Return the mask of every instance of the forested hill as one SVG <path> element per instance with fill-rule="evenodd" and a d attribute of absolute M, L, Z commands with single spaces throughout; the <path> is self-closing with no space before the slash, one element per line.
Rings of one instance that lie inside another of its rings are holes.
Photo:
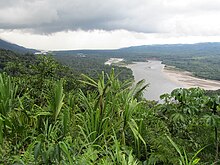
<path fill-rule="evenodd" d="M 21 53 L 34 53 L 38 51 L 34 49 L 30 49 L 20 46 L 19 45 L 8 42 L 1 39 L 0 40 L 0 49 L 4 49 L 13 51 Z"/>
<path fill-rule="evenodd" d="M 0 70 L 1 70 L 5 67 L 7 67 L 5 66 L 10 64 L 8 63 L 18 63 L 23 62 L 30 63 L 36 60 L 35 56 L 32 54 L 21 54 L 14 52 L 10 50 L 2 49 L 0 47 Z"/>
<path fill-rule="evenodd" d="M 71 74 L 71 77 L 78 77 L 82 74 L 85 74 L 97 79 L 100 73 L 103 71 L 110 74 L 112 66 L 104 65 L 104 61 L 100 58 L 96 58 L 92 57 L 88 58 L 78 57 L 72 56 L 74 57 L 69 57 L 64 55 L 59 57 L 55 56 L 56 60 L 54 59 L 52 55 L 46 55 L 51 63 L 56 63 L 56 66 L 59 66 L 59 68 L 63 68 L 58 72 L 62 72 L 63 75 L 67 75 Z M 47 62 L 49 66 L 48 60 L 41 59 L 41 55 L 36 55 L 29 53 L 24 54 L 15 52 L 10 50 L 2 49 L 0 47 L 0 71 L 4 70 L 5 71 L 10 70 L 10 73 L 17 74 L 24 73 L 28 73 L 32 74 L 32 70 L 31 66 L 33 65 L 37 65 L 43 60 L 45 65 L 46 65 Z M 130 69 L 122 67 L 114 66 L 115 72 L 115 73 L 120 74 L 119 77 L 120 80 L 124 80 L 133 79 L 132 72 Z"/>

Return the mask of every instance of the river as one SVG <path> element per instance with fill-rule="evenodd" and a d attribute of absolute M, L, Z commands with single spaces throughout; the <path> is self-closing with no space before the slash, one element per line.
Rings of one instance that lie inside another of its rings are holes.
<path fill-rule="evenodd" d="M 176 82 L 170 80 L 164 72 L 163 73 L 164 64 L 161 63 L 161 61 L 155 61 L 151 60 L 153 61 L 143 62 L 137 62 L 133 64 L 128 65 L 127 67 L 131 69 L 133 72 L 134 77 L 135 81 L 136 82 L 141 81 L 139 80 L 145 79 L 146 83 L 149 83 L 149 87 L 144 91 L 144 97 L 149 100 L 160 100 L 160 95 L 165 93 L 169 93 L 176 88 L 184 87 L 183 85 Z"/>

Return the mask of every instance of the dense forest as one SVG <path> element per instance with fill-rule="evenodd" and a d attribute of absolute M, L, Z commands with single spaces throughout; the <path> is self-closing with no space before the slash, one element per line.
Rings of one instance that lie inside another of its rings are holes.
<path fill-rule="evenodd" d="M 61 63 L 69 67 L 75 71 L 77 73 L 82 73 L 94 78 L 95 79 L 97 79 L 100 73 L 103 71 L 107 73 L 110 73 L 111 71 L 111 66 L 103 64 L 108 60 L 108 59 L 104 57 L 96 56 L 85 56 L 82 54 L 78 54 L 76 55 L 68 55 L 52 56 L 56 59 Z M 124 80 L 133 79 L 132 71 L 129 69 L 125 67 L 114 66 L 115 72 L 117 74 L 121 73 L 120 74 L 119 79 L 123 81 Z"/>
<path fill-rule="evenodd" d="M 104 60 L 106 60 L 113 57 L 118 58 L 124 58 L 126 62 L 141 61 L 145 61 L 148 59 L 155 59 L 163 61 L 164 64 L 174 66 L 180 69 L 185 70 L 191 72 L 195 76 L 207 79 L 220 80 L 220 43 L 200 43 L 196 44 L 187 44 L 155 45 L 137 46 L 119 49 L 113 50 L 84 50 L 62 51 L 55 51 L 52 53 L 61 58 L 64 54 L 70 59 L 80 54 L 90 58 L 92 57 Z"/>
<path fill-rule="evenodd" d="M 142 92 L 147 86 L 144 81 L 140 81 L 137 85 L 133 85 L 132 79 L 121 79 L 115 69 L 103 71 L 97 70 L 98 76 L 92 77 L 90 73 L 86 74 L 81 73 L 81 68 L 87 67 L 83 57 L 74 57 L 81 60 L 78 67 L 73 67 L 74 60 L 70 61 L 69 66 L 64 66 L 50 56 L 21 55 L 10 51 L 1 50 L 0 99 L 0 164 L 80 164 L 104 164 L 109 165 L 113 164 L 134 165 L 140 164 L 153 165 L 171 165 L 220 164 L 219 151 L 220 97 L 214 93 L 208 96 L 204 90 L 198 88 L 186 89 L 177 89 L 168 94 L 161 95 L 162 103 L 147 100 L 142 97 Z M 91 63 L 96 65 L 96 60 L 89 59 Z"/>

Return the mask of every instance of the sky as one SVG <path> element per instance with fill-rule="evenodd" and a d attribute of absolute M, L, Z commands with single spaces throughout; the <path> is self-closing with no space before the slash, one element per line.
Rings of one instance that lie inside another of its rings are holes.
<path fill-rule="evenodd" d="M 57 50 L 80 49 L 112 49 L 124 47 L 140 45 L 163 44 L 188 43 L 209 42 L 220 42 L 220 0 L 0 0 L 0 38 L 26 47 L 44 50 Z"/>

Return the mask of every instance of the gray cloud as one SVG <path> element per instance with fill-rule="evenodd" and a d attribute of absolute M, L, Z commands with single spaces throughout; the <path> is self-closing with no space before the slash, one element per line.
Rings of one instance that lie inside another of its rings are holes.
<path fill-rule="evenodd" d="M 17 29 L 28 30 L 37 33 L 50 33 L 68 30 L 76 30 L 80 29 L 85 30 L 90 30 L 99 29 L 110 30 L 123 29 L 131 31 L 150 33 L 179 33 L 195 35 L 199 35 L 200 33 L 204 33 L 207 35 L 212 35 L 219 32 L 220 24 L 216 23 L 217 16 L 220 16 L 220 4 L 218 0 L 193 0 L 195 1 L 187 0 L 118 0 L 111 0 L 107 1 L 99 0 L 0 0 L 0 29 Z M 206 24 L 207 21 L 209 25 Z"/>

